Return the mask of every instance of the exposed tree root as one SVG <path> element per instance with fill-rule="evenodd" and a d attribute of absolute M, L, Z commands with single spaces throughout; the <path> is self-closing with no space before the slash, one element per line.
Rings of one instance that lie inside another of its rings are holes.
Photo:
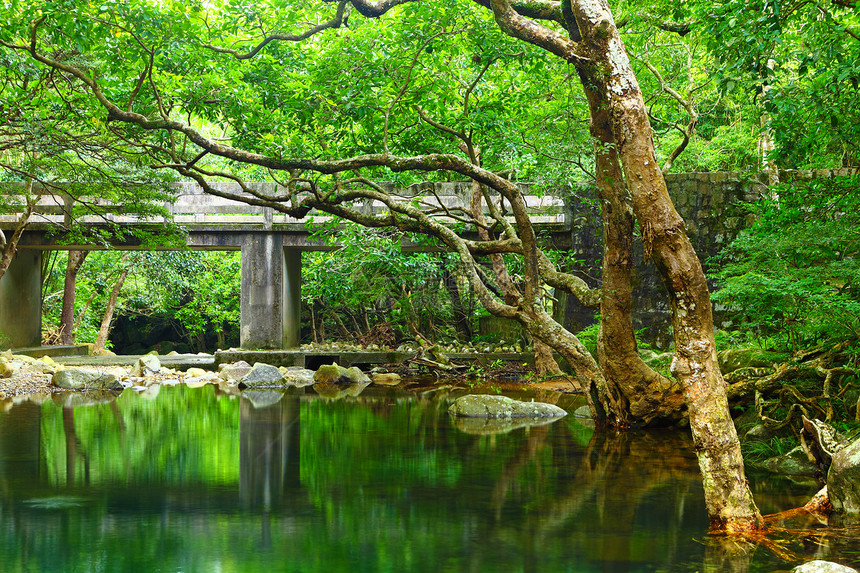
<path fill-rule="evenodd" d="M 728 388 L 728 396 L 731 403 L 738 404 L 753 401 L 761 423 L 773 430 L 789 427 L 800 429 L 801 414 L 811 418 L 819 418 L 829 423 L 836 418 L 835 400 L 842 400 L 849 389 L 858 387 L 854 381 L 860 374 L 860 369 L 848 366 L 846 357 L 843 353 L 844 348 L 840 345 L 826 352 L 817 350 L 795 355 L 794 362 L 777 365 L 774 371 L 762 376 L 763 368 L 744 368 L 727 376 L 727 380 L 732 381 Z M 793 381 L 821 380 L 821 385 L 812 392 L 800 390 Z M 860 422 L 860 399 L 857 403 L 845 404 L 846 414 Z"/>

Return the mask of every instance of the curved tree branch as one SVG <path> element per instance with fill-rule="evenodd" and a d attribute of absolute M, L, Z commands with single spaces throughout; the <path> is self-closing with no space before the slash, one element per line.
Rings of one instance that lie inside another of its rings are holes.
<path fill-rule="evenodd" d="M 521 1 L 515 1 L 511 3 L 512 8 L 519 14 L 527 18 L 536 20 L 553 21 L 565 26 L 565 22 L 562 13 L 561 2 L 542 0 L 523 0 Z M 491 0 L 473 0 L 478 4 L 486 8 L 491 9 Z"/>
<path fill-rule="evenodd" d="M 572 274 L 560 272 L 548 257 L 542 251 L 539 255 L 540 261 L 540 268 L 541 278 L 551 287 L 571 293 L 585 306 L 592 309 L 598 309 L 600 305 L 600 299 L 601 293 L 600 289 L 591 289 L 584 280 Z"/>
<path fill-rule="evenodd" d="M 396 6 L 416 1 L 418 0 L 379 0 L 375 1 L 363 0 L 350 0 L 351 4 L 359 13 L 368 18 L 377 18 Z M 333 0 L 324 0 L 328 2 Z"/>
<path fill-rule="evenodd" d="M 260 50 L 273 41 L 279 41 L 298 42 L 320 33 L 326 30 L 340 28 L 344 21 L 344 16 L 348 2 L 347 0 L 340 0 L 337 11 L 334 17 L 327 21 L 298 34 L 272 34 L 267 36 L 261 41 L 247 52 L 240 52 L 237 50 L 206 44 L 203 46 L 215 52 L 229 54 L 240 60 L 253 58 Z"/>
<path fill-rule="evenodd" d="M 509 0 L 489 0 L 496 21 L 502 31 L 510 36 L 527 42 L 542 48 L 558 56 L 571 63 L 578 64 L 584 63 L 588 60 L 579 54 L 577 48 L 577 43 L 567 38 L 551 29 L 528 18 L 517 12 Z"/>

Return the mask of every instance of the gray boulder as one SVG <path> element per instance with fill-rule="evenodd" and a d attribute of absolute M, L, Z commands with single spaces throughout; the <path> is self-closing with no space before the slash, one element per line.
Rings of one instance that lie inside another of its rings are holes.
<path fill-rule="evenodd" d="M 827 485 L 830 500 L 836 512 L 854 516 L 860 515 L 860 440 L 856 440 L 845 448 L 833 454 L 830 468 L 827 477 Z"/>
<path fill-rule="evenodd" d="M 140 377 L 147 377 L 159 373 L 161 370 L 161 365 L 158 356 L 154 354 L 147 354 L 140 357 L 133 366 L 131 372 L 131 376 Z"/>
<path fill-rule="evenodd" d="M 237 381 L 252 371 L 251 365 L 244 361 L 240 361 L 232 364 L 221 364 L 219 375 L 222 379 L 229 381 Z"/>
<path fill-rule="evenodd" d="M 497 418 L 486 418 L 464 417 L 459 416 L 454 418 L 454 426 L 459 430 L 465 433 L 477 435 L 491 435 L 509 432 L 519 428 L 540 426 L 553 423 L 561 419 L 560 417 L 541 417 Z"/>
<path fill-rule="evenodd" d="M 283 375 L 289 384 L 298 388 L 302 388 L 313 384 L 315 372 L 312 370 L 299 367 L 288 367 L 285 372 L 282 370 Z"/>
<path fill-rule="evenodd" d="M 106 373 L 95 370 L 78 368 L 71 368 L 57 371 L 52 377 L 52 384 L 57 387 L 72 390 L 122 390 L 123 386 L 119 382 L 113 374 Z"/>
<path fill-rule="evenodd" d="M 239 386 L 245 388 L 260 388 L 282 386 L 284 385 L 284 378 L 278 367 L 263 363 L 255 363 L 251 370 L 239 380 Z"/>
<path fill-rule="evenodd" d="M 803 564 L 796 567 L 791 570 L 792 573 L 858 573 L 856 569 L 842 565 L 837 563 L 819 560 L 815 560 Z"/>
<path fill-rule="evenodd" d="M 480 418 L 514 418 L 561 417 L 568 413 L 561 408 L 551 404 L 539 402 L 523 402 L 499 395 L 467 395 L 456 400 L 449 408 L 449 413 L 456 416 Z"/>

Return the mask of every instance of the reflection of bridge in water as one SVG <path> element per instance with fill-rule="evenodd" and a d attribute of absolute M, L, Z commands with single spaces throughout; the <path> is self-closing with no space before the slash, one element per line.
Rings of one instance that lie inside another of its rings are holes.
<path fill-rule="evenodd" d="M 187 234 L 186 247 L 197 250 L 241 250 L 241 294 L 240 345 L 244 348 L 277 349 L 298 347 L 301 312 L 301 251 L 331 249 L 332 245 L 314 239 L 303 220 L 298 220 L 273 210 L 206 194 L 194 184 L 178 184 L 177 201 L 169 206 L 173 219 Z M 96 244 L 62 244 L 63 238 L 55 232 L 69 217 L 71 203 L 59 195 L 47 194 L 42 197 L 21 240 L 16 256 L 0 283 L 0 332 L 11 339 L 13 347 L 39 346 L 41 334 L 41 290 L 42 254 L 48 250 L 98 249 Z M 456 183 L 425 183 L 397 190 L 396 195 L 406 201 L 419 201 L 431 207 L 451 209 L 470 208 L 471 184 Z M 534 222 L 561 236 L 571 229 L 562 199 L 527 193 L 526 198 Z M 103 204 L 104 216 L 87 216 L 77 222 L 93 227 L 105 226 L 109 223 L 155 231 L 164 224 L 164 220 L 146 220 L 122 214 L 122 207 Z M 0 214 L 0 229 L 7 231 L 13 229 L 21 213 Z M 359 206 L 368 213 L 377 212 L 384 207 L 367 199 Z M 275 184 L 253 184 L 257 190 L 271 194 L 275 191 Z M 130 242 L 114 245 L 122 250 L 141 250 L 140 246 Z M 403 241 L 403 250 L 417 250 L 430 248 Z M 14 184 L 6 184 L 5 195 L 15 197 Z M 316 222 L 324 221 L 328 216 L 312 213 Z M 223 188 L 238 194 L 238 186 Z M 98 206 L 99 200 L 92 197 L 92 202 Z"/>

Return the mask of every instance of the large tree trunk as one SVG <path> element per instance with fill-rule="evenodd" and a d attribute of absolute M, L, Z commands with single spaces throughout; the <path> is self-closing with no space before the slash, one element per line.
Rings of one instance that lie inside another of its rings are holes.
<path fill-rule="evenodd" d="M 601 294 L 601 324 L 597 343 L 598 361 L 608 384 L 615 386 L 622 397 L 631 424 L 649 426 L 673 424 L 680 420 L 685 414 L 683 391 L 679 384 L 659 374 L 643 362 L 639 354 L 632 321 L 633 224 L 633 213 L 623 173 L 615 147 L 608 109 L 599 93 L 591 88 L 596 83 L 585 68 L 580 73 L 591 109 L 591 132 L 595 139 L 596 184 L 601 206 L 604 243 Z"/>
<path fill-rule="evenodd" d="M 459 339 L 467 342 L 470 341 L 473 334 L 473 329 L 470 314 L 463 303 L 459 288 L 457 277 L 455 273 L 445 267 L 443 271 L 443 283 L 452 301 L 452 311 L 455 328 Z"/>
<path fill-rule="evenodd" d="M 104 350 L 108 337 L 113 316 L 115 311 L 117 299 L 125 280 L 130 272 L 130 266 L 125 266 L 122 270 L 111 292 L 95 343 L 94 348 L 95 352 Z M 121 259 L 121 264 L 126 262 L 127 254 L 124 254 Z"/>
<path fill-rule="evenodd" d="M 761 528 L 761 518 L 746 481 L 738 437 L 728 409 L 726 386 L 717 364 L 710 299 L 702 267 L 686 234 L 684 224 L 670 200 L 663 175 L 656 161 L 651 129 L 642 95 L 607 5 L 601 0 L 579 0 L 572 8 L 590 60 L 587 64 L 595 92 L 602 96 L 602 107 L 608 110 L 615 145 L 632 199 L 633 211 L 639 223 L 646 252 L 654 261 L 669 294 L 676 349 L 671 369 L 684 387 L 692 433 L 705 488 L 705 497 L 712 530 L 740 531 Z"/>
<path fill-rule="evenodd" d="M 62 344 L 69 345 L 74 344 L 75 340 L 75 321 L 74 308 L 76 296 L 76 279 L 79 271 L 89 251 L 72 250 L 68 252 L 68 261 L 65 275 L 63 299 L 60 320 L 60 340 Z"/>

